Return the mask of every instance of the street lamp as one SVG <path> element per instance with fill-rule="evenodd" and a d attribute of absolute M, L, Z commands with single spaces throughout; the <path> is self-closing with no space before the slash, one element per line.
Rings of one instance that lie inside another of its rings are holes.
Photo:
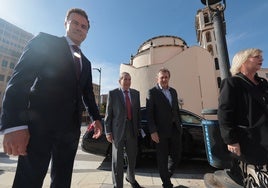
<path fill-rule="evenodd" d="M 223 22 L 222 11 L 223 13 L 226 7 L 226 3 L 225 0 L 223 0 L 223 4 L 219 4 L 222 6 L 212 6 L 222 1 L 220 0 L 201 0 L 202 3 L 207 6 L 212 13 L 213 25 L 214 27 L 216 40 L 218 53 L 219 64 L 221 79 L 223 79 L 230 76 L 230 72 L 229 71 L 230 67 L 229 58 L 228 54 L 226 41 L 224 29 L 223 24 Z"/>
<path fill-rule="evenodd" d="M 93 68 L 93 70 L 97 70 L 99 73 L 99 90 L 98 103 L 99 108 L 100 108 L 101 102 L 101 68 Z"/>

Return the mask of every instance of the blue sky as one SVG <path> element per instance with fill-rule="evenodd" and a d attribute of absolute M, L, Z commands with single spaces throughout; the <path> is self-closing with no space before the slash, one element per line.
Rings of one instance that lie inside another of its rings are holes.
<path fill-rule="evenodd" d="M 35 35 L 41 32 L 45 32 L 59 36 L 65 35 L 64 24 L 64 20 L 66 12 L 69 8 L 75 7 L 82 8 L 87 12 L 91 23 L 91 27 L 87 38 L 82 45 L 82 52 L 92 61 L 92 67 L 102 68 L 101 94 L 105 94 L 110 90 L 118 86 L 118 77 L 120 64 L 129 62 L 131 54 L 135 55 L 140 45 L 148 39 L 161 35 L 172 35 L 180 37 L 186 41 L 189 46 L 198 45 L 196 37 L 195 26 L 195 17 L 197 10 L 204 7 L 200 0 L 0 0 L 0 17 Z M 268 56 L 268 0 L 226 0 L 225 21 L 226 19 L 227 33 L 226 37 L 230 61 L 230 63 L 234 54 L 239 50 L 252 47 L 261 48 L 264 52 L 264 62 L 263 67 L 268 68 L 267 58 Z M 99 75 L 98 71 L 93 70 L 93 82 L 99 84 Z"/>

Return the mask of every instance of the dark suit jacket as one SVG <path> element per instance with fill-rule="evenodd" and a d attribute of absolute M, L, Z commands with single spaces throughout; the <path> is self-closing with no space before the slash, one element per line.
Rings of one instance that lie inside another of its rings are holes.
<path fill-rule="evenodd" d="M 100 119 L 98 109 L 96 105 L 92 85 L 91 64 L 87 58 L 82 54 L 82 71 L 80 79 L 78 80 L 75 73 L 74 60 L 69 45 L 64 37 L 58 37 L 43 33 L 40 33 L 28 43 L 19 61 L 16 66 L 13 74 L 8 84 L 3 101 L 2 120 L 2 129 L 25 125 L 29 126 L 36 124 L 51 129 L 68 129 L 80 128 L 82 110 L 84 103 L 95 120 Z"/>
<path fill-rule="evenodd" d="M 105 132 L 108 133 L 112 133 L 115 144 L 115 145 L 122 140 L 124 132 L 124 127 L 127 120 L 127 112 L 124 99 L 124 95 L 121 90 L 118 88 L 111 91 L 109 91 L 107 105 L 106 109 L 105 124 Z M 138 130 L 140 127 L 140 95 L 138 91 L 134 89 L 130 89 L 131 102 L 132 112 L 132 122 L 133 126 L 134 136 L 138 136 Z"/>
<path fill-rule="evenodd" d="M 171 105 L 166 97 L 162 92 L 159 86 L 157 84 L 155 87 L 149 90 L 146 105 L 147 106 L 148 122 L 150 133 L 158 132 L 159 136 L 164 137 L 170 137 L 172 133 L 172 128 L 174 122 L 180 131 L 181 131 L 181 122 L 178 102 L 178 98 L 176 90 L 172 88 L 169 89 L 172 97 L 172 105 Z"/>

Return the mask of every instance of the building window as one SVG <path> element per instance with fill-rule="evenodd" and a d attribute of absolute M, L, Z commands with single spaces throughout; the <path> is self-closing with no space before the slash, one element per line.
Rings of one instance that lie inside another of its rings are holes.
<path fill-rule="evenodd" d="M 211 42 L 212 41 L 211 36 L 211 34 L 209 30 L 207 33 L 206 31 L 206 40 L 207 42 Z"/>
<path fill-rule="evenodd" d="M 15 63 L 10 63 L 9 67 L 10 69 L 14 69 L 15 65 Z"/>
<path fill-rule="evenodd" d="M 2 63 L 2 67 L 7 67 L 8 63 L 8 61 L 7 60 L 3 60 Z"/>
<path fill-rule="evenodd" d="M 214 56 L 214 53 L 212 45 L 208 45 L 207 48 L 207 50 L 212 54 L 210 55 Z"/>
<path fill-rule="evenodd" d="M 215 65 L 215 69 L 218 70 L 220 69 L 219 66 L 218 58 L 214 58 Z"/>
<path fill-rule="evenodd" d="M 221 82 L 221 78 L 219 77 L 217 77 L 217 80 L 218 88 L 220 88 Z"/>
<path fill-rule="evenodd" d="M 0 74 L 0 81 L 4 81 L 5 77 L 5 75 Z"/>
<path fill-rule="evenodd" d="M 204 13 L 203 16 L 204 14 L 204 22 L 205 24 L 210 22 L 208 13 Z"/>

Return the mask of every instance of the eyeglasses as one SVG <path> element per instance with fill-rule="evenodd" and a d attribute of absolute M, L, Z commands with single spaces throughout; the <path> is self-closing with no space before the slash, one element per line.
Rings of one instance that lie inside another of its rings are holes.
<path fill-rule="evenodd" d="M 76 27 L 80 26 L 83 30 L 88 31 L 89 30 L 89 26 L 82 24 L 81 25 L 78 21 L 74 20 L 68 20 L 68 23 L 76 26 Z"/>
<path fill-rule="evenodd" d="M 262 55 L 256 55 L 254 56 L 250 56 L 250 58 L 263 59 Z"/>

